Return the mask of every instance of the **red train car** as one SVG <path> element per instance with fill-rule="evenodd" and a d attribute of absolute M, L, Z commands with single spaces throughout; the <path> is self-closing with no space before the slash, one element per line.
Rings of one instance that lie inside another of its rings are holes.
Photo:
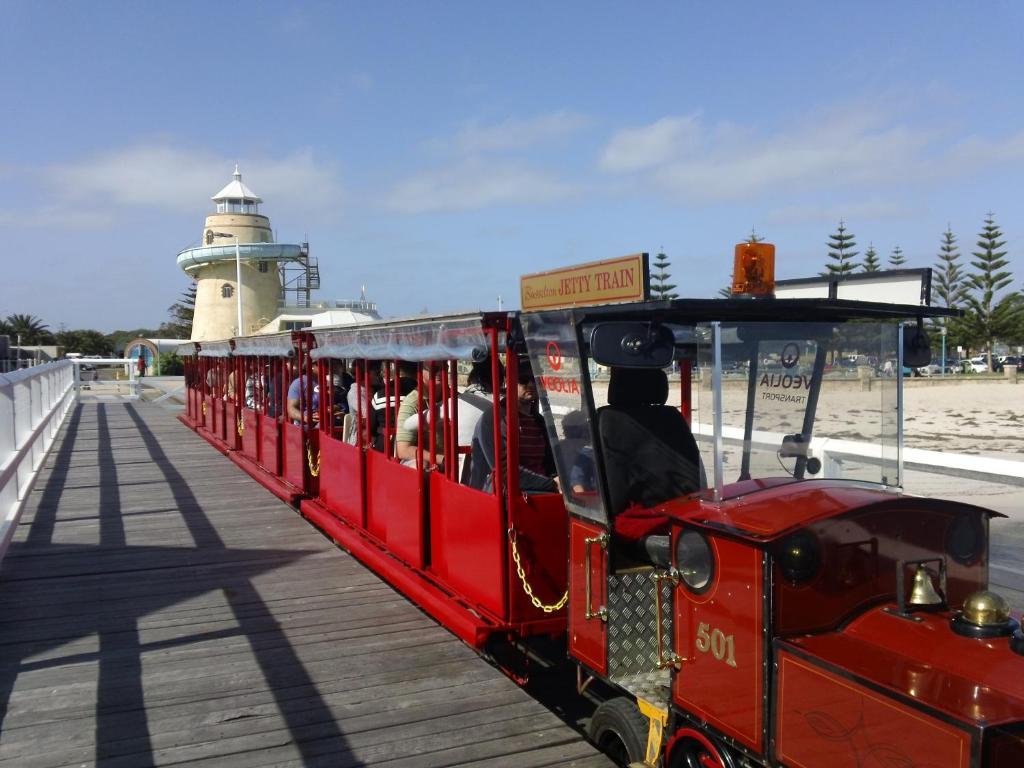
<path fill-rule="evenodd" d="M 233 392 L 238 415 L 235 427 L 239 437 L 238 450 L 229 453 L 229 457 L 275 495 L 293 505 L 307 493 L 307 487 L 312 487 L 307 455 L 307 435 L 289 419 L 286 412 L 287 390 L 294 377 L 295 360 L 304 348 L 302 334 L 289 333 L 236 338 L 233 343 L 232 374 L 243 385 Z"/>
<path fill-rule="evenodd" d="M 514 464 L 499 460 L 488 472 L 483 485 L 469 482 L 473 423 L 490 418 L 490 435 L 503 435 L 501 456 L 517 456 L 524 415 L 519 409 L 518 356 L 508 343 L 516 327 L 514 314 L 477 313 L 463 316 L 382 323 L 312 332 L 320 392 L 317 415 L 319 487 L 300 507 L 305 516 L 387 578 L 468 643 L 482 649 L 490 638 L 560 636 L 565 632 L 567 513 L 552 481 L 548 491 L 524 492 Z M 350 407 L 339 407 L 335 393 L 350 366 L 360 378 L 347 383 L 354 392 Z M 403 436 L 415 437 L 418 449 L 402 459 Z M 460 368 L 476 379 L 459 391 Z"/>
<path fill-rule="evenodd" d="M 197 361 L 198 343 L 188 342 L 179 346 L 177 354 L 183 363 L 184 373 L 183 377 L 185 390 L 185 411 L 177 417 L 180 421 L 191 429 L 196 429 L 202 418 L 202 403 Z"/>
<path fill-rule="evenodd" d="M 187 421 L 266 484 L 291 486 L 304 515 L 477 649 L 498 638 L 527 646 L 538 636 L 561 638 L 585 688 L 603 693 L 589 726 L 592 739 L 624 764 L 679 766 L 970 766 L 1000 768 L 1024 765 L 1024 635 L 1004 600 L 988 589 L 990 510 L 902 493 L 902 368 L 927 356 L 921 321 L 934 313 L 926 299 L 899 305 L 837 298 L 784 299 L 762 297 L 582 305 L 513 313 L 483 313 L 307 331 L 283 341 L 235 340 L 230 365 L 199 354 L 190 364 Z M 532 377 L 561 493 L 526 493 L 516 458 L 535 411 L 518 403 Z M 292 413 L 268 414 L 267 395 L 247 401 L 245 391 L 267 390 L 270 343 L 295 351 L 278 355 L 278 370 L 297 381 Z M 245 388 L 231 390 L 243 428 L 234 447 L 224 430 L 230 412 L 216 419 L 217 383 L 229 368 Z M 475 440 L 459 429 L 469 394 L 465 376 L 488 368 Z M 261 429 L 260 414 L 281 427 L 280 464 L 266 463 L 246 432 Z M 473 484 L 473 450 L 492 435 L 485 485 Z M 738 265 L 739 293 L 755 293 L 764 276 Z M 852 357 L 868 363 L 854 376 L 839 361 Z M 288 462 L 302 457 L 304 470 L 287 479 Z"/>

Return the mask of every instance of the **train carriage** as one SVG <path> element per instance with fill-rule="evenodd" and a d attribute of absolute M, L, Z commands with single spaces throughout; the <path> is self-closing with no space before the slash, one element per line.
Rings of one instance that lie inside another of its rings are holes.
<path fill-rule="evenodd" d="M 236 447 L 234 429 L 229 433 L 227 426 L 229 406 L 234 417 L 234 404 L 229 402 L 229 384 L 233 383 L 231 367 L 231 340 L 202 342 L 198 347 L 196 372 L 198 376 L 197 384 L 200 392 L 200 417 L 196 430 L 221 452 L 226 452 Z"/>
<path fill-rule="evenodd" d="M 301 469 L 304 454 L 301 431 L 295 446 L 295 430 L 290 430 L 286 424 L 285 406 L 288 386 L 293 377 L 292 365 L 296 355 L 297 340 L 292 332 L 272 335 L 236 338 L 233 345 L 232 369 L 235 380 L 243 383 L 233 391 L 238 416 L 234 425 L 239 438 L 238 450 L 228 454 L 230 458 L 276 496 L 293 504 L 306 494 L 306 479 Z M 300 470 L 286 474 L 282 471 L 283 461 Z M 293 439 L 285 452 L 286 432 Z"/>
<path fill-rule="evenodd" d="M 509 342 L 516 328 L 514 314 L 478 313 L 468 315 L 374 324 L 315 332 L 311 357 L 319 362 L 319 491 L 301 504 L 302 513 L 397 585 L 469 644 L 481 649 L 493 638 L 563 635 L 566 573 L 566 511 L 558 493 L 522 493 L 517 472 L 498 462 L 488 490 L 466 484 L 471 449 L 466 434 L 460 435 L 459 415 L 465 394 L 459 391 L 460 372 L 474 363 L 485 364 L 496 387 L 475 397 L 486 402 L 483 418 L 493 419 L 494 435 L 503 432 L 497 420 L 505 413 L 505 456 L 518 456 L 517 354 Z M 372 391 L 371 371 L 380 366 L 383 380 L 377 391 L 389 405 L 376 420 L 383 434 L 373 441 L 368 398 L 357 398 L 355 413 L 349 413 L 349 440 L 331 411 L 333 380 L 343 361 L 360 363 L 361 379 L 354 383 L 364 392 Z M 404 392 L 398 371 L 402 363 L 415 364 L 420 381 L 414 430 L 423 436 L 430 455 L 417 450 L 415 464 L 398 459 L 395 448 L 399 392 Z"/>
<path fill-rule="evenodd" d="M 201 390 L 198 383 L 198 366 L 197 362 L 198 344 L 193 342 L 180 344 L 177 354 L 183 363 L 183 375 L 185 391 L 185 412 L 179 416 L 179 420 L 191 429 L 195 429 L 202 421 L 202 407 Z"/>

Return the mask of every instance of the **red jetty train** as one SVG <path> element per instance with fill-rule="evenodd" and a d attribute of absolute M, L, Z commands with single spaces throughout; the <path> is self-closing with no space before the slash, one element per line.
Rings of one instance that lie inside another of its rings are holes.
<path fill-rule="evenodd" d="M 902 370 L 928 358 L 923 320 L 946 311 L 928 307 L 926 280 L 902 304 L 851 299 L 850 282 L 824 280 L 820 293 L 800 285 L 785 298 L 772 296 L 774 251 L 765 244 L 738 245 L 733 299 L 648 301 L 646 255 L 523 278 L 524 310 L 390 321 L 186 345 L 187 424 L 467 643 L 480 650 L 560 646 L 578 670 L 577 686 L 603 695 L 588 725 L 591 738 L 623 764 L 679 766 L 892 766 L 1024 766 L 1024 635 L 1005 600 L 988 587 L 990 509 L 902 493 Z M 559 490 L 543 492 L 519 465 L 532 420 L 542 418 Z M 853 357 L 896 374 L 847 376 L 838 361 Z M 873 297 L 901 276 L 888 275 L 859 287 Z M 493 386 L 475 388 L 473 410 L 465 379 L 470 369 Z M 609 268 L 619 276 L 615 285 L 584 292 Z M 355 391 L 348 414 L 337 406 L 341 386 Z"/>

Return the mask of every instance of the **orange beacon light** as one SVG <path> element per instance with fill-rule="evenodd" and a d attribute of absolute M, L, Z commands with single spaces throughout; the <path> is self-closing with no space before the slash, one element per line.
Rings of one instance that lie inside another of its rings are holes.
<path fill-rule="evenodd" d="M 768 243 L 755 243 L 746 242 L 735 245 L 734 267 L 731 291 L 733 295 L 740 295 L 762 297 L 774 295 L 775 279 L 774 275 L 775 245 Z"/>

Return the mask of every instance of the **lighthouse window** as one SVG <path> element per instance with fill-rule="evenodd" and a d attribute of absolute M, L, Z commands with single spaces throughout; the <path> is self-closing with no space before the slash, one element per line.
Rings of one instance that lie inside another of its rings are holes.
<path fill-rule="evenodd" d="M 234 293 L 234 289 L 232 285 L 228 284 L 224 284 L 221 289 L 222 298 L 232 298 Z"/>

